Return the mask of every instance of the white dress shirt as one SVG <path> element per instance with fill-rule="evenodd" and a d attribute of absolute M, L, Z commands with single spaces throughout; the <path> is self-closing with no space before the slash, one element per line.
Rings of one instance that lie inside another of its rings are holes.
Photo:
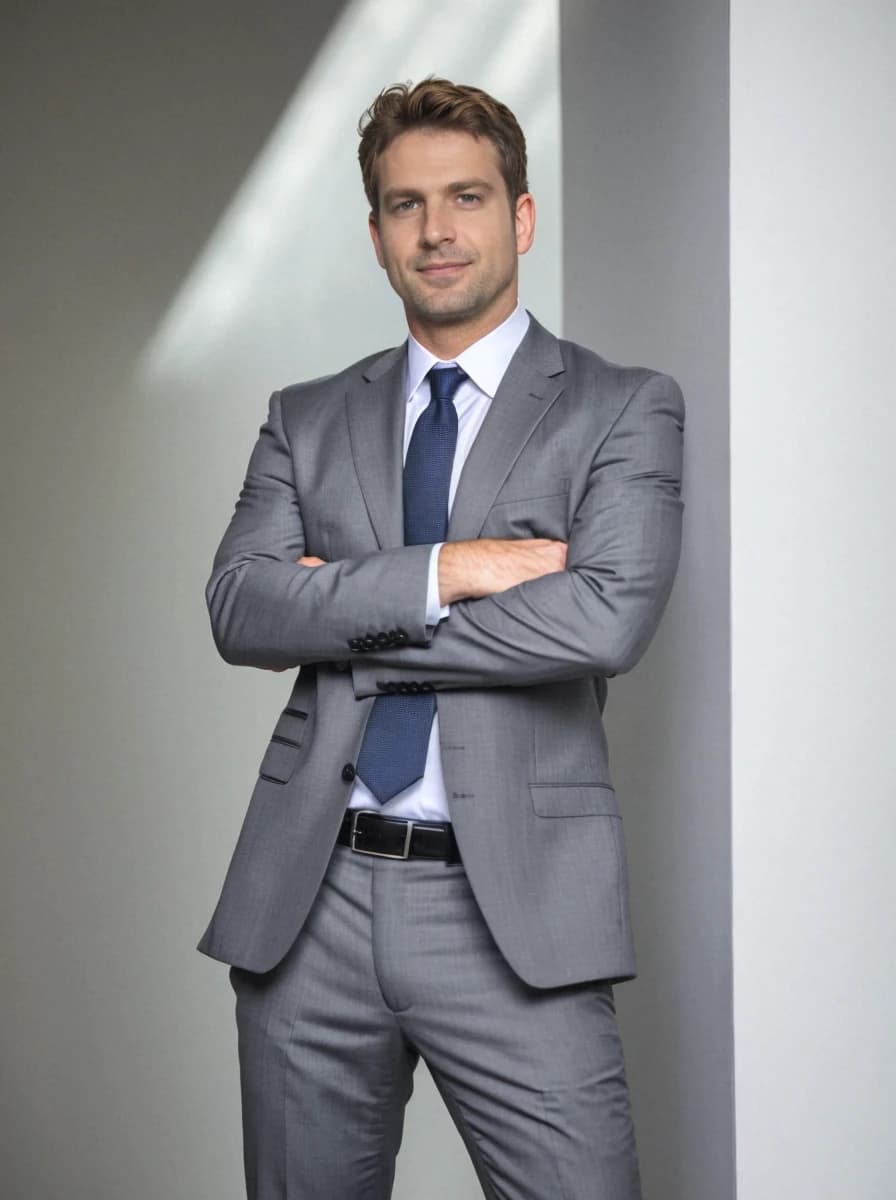
<path fill-rule="evenodd" d="M 440 360 L 409 334 L 405 377 L 406 411 L 404 445 L 405 457 L 416 421 L 430 403 L 429 371 L 435 365 L 457 365 L 467 374 L 453 397 L 458 419 L 458 435 L 449 488 L 449 515 L 453 504 L 459 478 L 465 461 L 511 359 L 528 329 L 529 317 L 525 309 L 519 305 L 502 324 L 469 347 L 449 363 Z M 391 815 L 422 820 L 445 821 L 450 820 L 439 746 L 439 720 L 437 710 L 431 728 L 423 777 L 381 805 L 357 775 L 348 802 L 349 807 L 373 809 Z M 438 561 L 439 543 L 432 551 L 426 601 L 426 624 L 434 625 L 449 615 L 449 606 L 439 606 Z"/>

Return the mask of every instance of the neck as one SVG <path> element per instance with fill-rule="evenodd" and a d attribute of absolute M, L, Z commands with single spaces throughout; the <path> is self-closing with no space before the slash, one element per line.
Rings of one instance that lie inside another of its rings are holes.
<path fill-rule="evenodd" d="M 513 312 L 517 305 L 517 299 L 514 295 L 501 309 L 484 314 L 480 318 L 453 324 L 439 323 L 422 320 L 414 314 L 406 313 L 409 330 L 415 339 L 441 361 L 453 361 L 466 349 L 501 325 Z"/>

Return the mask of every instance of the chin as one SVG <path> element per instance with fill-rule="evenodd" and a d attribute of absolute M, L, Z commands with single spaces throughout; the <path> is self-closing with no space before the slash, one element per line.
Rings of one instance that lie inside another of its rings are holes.
<path fill-rule="evenodd" d="M 420 317 L 432 322 L 451 323 L 467 320 L 478 315 L 482 310 L 483 306 L 475 299 L 468 296 L 446 296 L 437 299 L 429 298 L 425 301 L 417 304 L 414 308 Z"/>

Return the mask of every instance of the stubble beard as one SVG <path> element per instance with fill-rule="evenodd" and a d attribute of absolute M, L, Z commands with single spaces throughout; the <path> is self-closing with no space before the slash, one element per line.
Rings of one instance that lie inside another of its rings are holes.
<path fill-rule="evenodd" d="M 509 272 L 493 281 L 479 279 L 473 280 L 463 288 L 447 289 L 442 293 L 414 289 L 408 299 L 408 306 L 418 318 L 429 323 L 445 325 L 461 324 L 477 317 L 487 310 L 491 304 L 509 288 L 513 281 L 513 271 Z"/>

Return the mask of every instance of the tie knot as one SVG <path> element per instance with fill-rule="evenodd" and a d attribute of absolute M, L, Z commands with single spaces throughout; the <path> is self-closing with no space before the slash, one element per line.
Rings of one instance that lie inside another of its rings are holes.
<path fill-rule="evenodd" d="M 428 374 L 430 384 L 431 398 L 438 400 L 453 400 L 454 395 L 462 380 L 466 378 L 466 373 L 460 368 L 456 366 L 433 367 Z"/>

